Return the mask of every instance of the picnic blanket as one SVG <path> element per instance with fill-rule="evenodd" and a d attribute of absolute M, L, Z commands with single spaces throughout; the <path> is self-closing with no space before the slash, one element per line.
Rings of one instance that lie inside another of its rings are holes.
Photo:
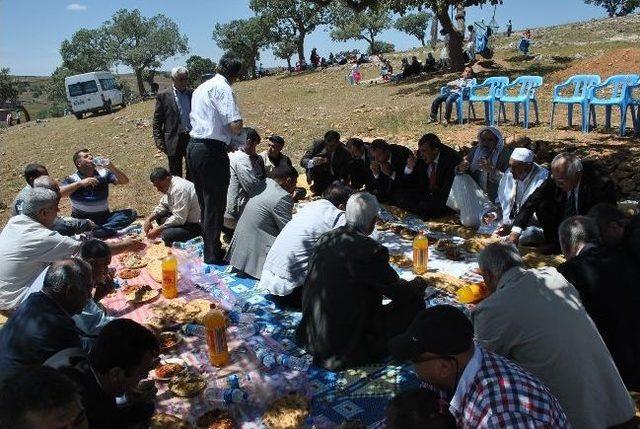
<path fill-rule="evenodd" d="M 206 392 L 190 399 L 178 398 L 169 393 L 165 384 L 159 383 L 158 411 L 171 414 L 194 423 L 199 415 L 212 408 L 228 407 L 243 428 L 262 428 L 261 417 L 266 407 L 274 398 L 293 392 L 310 398 L 311 414 L 306 423 L 307 428 L 332 428 L 345 421 L 358 420 L 369 428 L 382 427 L 388 401 L 400 391 L 417 386 L 419 382 L 410 365 L 397 365 L 388 360 L 379 364 L 338 372 L 333 372 L 312 366 L 304 372 L 278 365 L 270 369 L 264 367 L 256 356 L 248 338 L 238 335 L 239 326 L 231 326 L 228 330 L 231 364 L 221 369 L 210 366 L 204 338 L 186 336 L 171 355 L 180 357 L 207 377 L 209 389 L 228 389 L 232 386 L 231 375 L 248 395 L 247 401 L 239 404 L 211 403 Z M 196 279 L 183 276 L 179 284 L 180 298 L 190 299 L 208 297 L 230 310 L 240 311 L 253 319 L 257 338 L 274 352 L 296 357 L 309 357 L 305 350 L 296 346 L 294 333 L 302 313 L 282 310 L 255 290 L 257 281 L 234 271 L 228 266 L 205 265 L 201 263 L 194 271 L 207 274 Z M 440 251 L 429 249 L 429 269 L 441 271 L 474 283 L 482 279 L 474 272 L 477 266 L 474 254 L 466 254 L 463 261 L 450 261 Z M 103 301 L 112 315 L 131 318 L 143 324 L 152 316 L 152 307 L 166 301 L 161 295 L 153 302 L 133 307 L 127 303 L 120 293 Z M 387 231 L 375 231 L 375 238 L 388 247 L 391 253 L 403 253 L 410 257 L 413 243 Z M 399 219 L 386 210 L 382 212 L 383 219 L 414 229 L 425 229 L 426 225 L 417 218 L 409 217 Z M 427 306 L 445 303 L 459 305 L 450 297 L 437 290 L 429 288 L 424 299 Z M 144 272 L 135 282 L 143 281 L 161 287 Z M 409 279 L 414 277 L 410 269 L 397 269 L 401 277 Z M 465 240 L 443 233 L 429 232 L 460 242 Z"/>

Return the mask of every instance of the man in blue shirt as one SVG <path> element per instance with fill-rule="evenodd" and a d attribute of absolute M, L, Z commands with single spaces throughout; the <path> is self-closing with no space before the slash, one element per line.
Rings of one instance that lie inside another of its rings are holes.
<path fill-rule="evenodd" d="M 92 155 L 88 149 L 82 149 L 75 152 L 73 156 L 73 162 L 77 168 L 77 172 L 63 180 L 60 192 L 62 196 L 70 196 L 72 207 L 72 217 L 80 219 L 88 219 L 97 224 L 93 235 L 98 238 L 106 238 L 115 236 L 119 230 L 126 227 L 138 218 L 136 211 L 129 209 L 110 211 L 108 199 L 109 193 L 109 185 L 125 185 L 130 181 L 126 175 L 110 162 L 102 168 L 97 169 Z"/>

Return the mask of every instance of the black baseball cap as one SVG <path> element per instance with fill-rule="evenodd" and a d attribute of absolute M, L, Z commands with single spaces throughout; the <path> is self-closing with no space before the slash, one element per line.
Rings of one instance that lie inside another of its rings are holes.
<path fill-rule="evenodd" d="M 415 360 L 422 354 L 427 352 L 444 356 L 454 356 L 465 352 L 470 349 L 474 333 L 472 324 L 462 311 L 450 305 L 438 305 L 420 311 L 406 332 L 391 339 L 388 344 L 391 355 L 398 360 Z"/>
<path fill-rule="evenodd" d="M 285 142 L 284 138 L 278 135 L 273 135 L 269 137 L 268 140 L 279 144 L 283 146 L 285 143 Z"/>

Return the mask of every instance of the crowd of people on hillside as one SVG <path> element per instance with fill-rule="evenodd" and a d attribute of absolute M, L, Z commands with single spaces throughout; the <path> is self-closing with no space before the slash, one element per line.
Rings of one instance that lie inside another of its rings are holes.
<path fill-rule="evenodd" d="M 261 134 L 245 125 L 231 86 L 241 75 L 242 62 L 225 54 L 215 75 L 192 91 L 187 88 L 188 71 L 180 66 L 172 70 L 173 87 L 157 95 L 152 134 L 157 148 L 167 154 L 167 166 L 152 169 L 149 183 L 163 196 L 141 223 L 148 239 L 160 238 L 168 245 L 202 235 L 204 243 L 203 263 L 226 264 L 258 281 L 257 290 L 281 308 L 302 312 L 295 339 L 312 355 L 315 365 L 335 372 L 392 359 L 413 363 L 417 377 L 431 387 L 401 393 L 389 404 L 388 427 L 494 428 L 498 427 L 629 428 L 636 409 L 627 390 L 640 387 L 640 339 L 636 328 L 640 299 L 636 286 L 640 248 L 640 217 L 628 218 L 616 208 L 615 184 L 597 164 L 567 152 L 558 153 L 546 168 L 524 139 L 512 148 L 497 127 L 482 127 L 471 150 L 464 154 L 442 142 L 436 134 L 425 134 L 417 141 L 417 151 L 379 138 L 367 143 L 357 137 L 344 140 L 334 129 L 312 143 L 298 162 L 316 199 L 302 206 L 294 216 L 294 203 L 304 196 L 292 161 L 283 151 L 286 139 L 277 135 L 268 136 L 268 148 L 260 152 Z M 129 427 L 148 421 L 154 410 L 155 389 L 139 384 L 158 361 L 159 345 L 153 333 L 136 322 L 109 316 L 99 301 L 114 289 L 114 273 L 108 268 L 113 254 L 145 248 L 139 240 L 114 239 L 139 216 L 133 209 L 110 210 L 109 187 L 129 185 L 128 176 L 107 159 L 96 159 L 88 149 L 79 149 L 71 157 L 77 171 L 58 183 L 44 165 L 28 164 L 23 172 L 26 184 L 12 206 L 13 215 L 0 234 L 0 314 L 9 318 L 0 331 L 0 428 L 96 428 Z M 423 277 L 405 280 L 390 266 L 388 249 L 371 237 L 383 203 L 397 206 L 426 220 L 457 214 L 462 224 L 473 228 L 492 223 L 500 240 L 480 252 L 477 264 L 489 294 L 466 315 L 459 308 L 442 304 L 425 309 Z M 567 260 L 558 268 L 526 269 L 516 245 L 526 243 L 545 253 L 562 253 Z M 69 197 L 72 217 L 59 216 L 59 201 Z"/>

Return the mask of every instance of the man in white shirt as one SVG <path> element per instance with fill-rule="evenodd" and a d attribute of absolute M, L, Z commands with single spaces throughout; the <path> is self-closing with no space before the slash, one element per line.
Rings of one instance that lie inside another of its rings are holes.
<path fill-rule="evenodd" d="M 154 209 L 150 215 L 146 217 L 143 223 L 143 228 L 148 238 L 153 239 L 161 237 L 166 246 L 170 246 L 175 242 L 182 242 L 187 241 L 202 234 L 200 223 L 200 208 L 193 183 L 178 176 L 172 176 L 164 167 L 158 167 L 151 172 L 150 179 L 155 188 L 163 195 L 159 203 Z M 153 221 L 157 221 L 157 226 L 153 226 Z"/>
<path fill-rule="evenodd" d="M 226 206 L 227 193 L 230 180 L 230 164 L 227 149 L 234 136 L 239 136 L 243 130 L 243 123 L 231 85 L 241 76 L 242 62 L 226 54 L 220 60 L 217 74 L 199 86 L 193 93 L 190 117 L 192 128 L 190 133 L 191 139 L 187 149 L 187 159 L 201 210 L 201 220 L 204 243 L 204 262 L 222 264 L 224 256 L 220 240 Z"/>
<path fill-rule="evenodd" d="M 344 210 L 347 202 L 353 190 L 338 182 L 334 182 L 325 191 L 323 198 L 305 205 L 282 230 L 269 250 L 263 267 L 261 279 L 258 285 L 259 290 L 272 295 L 272 300 L 281 306 L 299 310 L 301 307 L 302 287 L 308 272 L 308 264 L 315 244 L 324 233 L 345 224 Z"/>

